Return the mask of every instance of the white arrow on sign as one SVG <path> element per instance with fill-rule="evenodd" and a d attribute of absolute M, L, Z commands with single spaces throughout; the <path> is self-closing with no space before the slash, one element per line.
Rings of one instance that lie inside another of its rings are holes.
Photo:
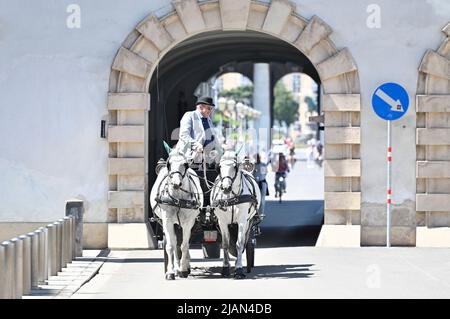
<path fill-rule="evenodd" d="M 390 105 L 391 109 L 391 111 L 402 112 L 404 112 L 404 110 L 400 100 L 395 100 L 382 90 L 380 89 L 378 89 L 375 94 L 385 102 Z"/>

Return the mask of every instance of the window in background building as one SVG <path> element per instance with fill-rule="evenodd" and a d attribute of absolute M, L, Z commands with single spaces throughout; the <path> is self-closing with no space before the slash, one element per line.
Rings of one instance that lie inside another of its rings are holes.
<path fill-rule="evenodd" d="M 217 91 L 222 91 L 224 88 L 224 82 L 222 78 L 220 78 L 216 80 L 216 88 L 219 90 Z"/>
<path fill-rule="evenodd" d="M 245 76 L 241 75 L 240 80 L 241 80 L 240 83 L 241 81 L 240 85 L 243 86 L 247 86 L 252 85 L 252 83 L 250 79 L 249 79 Z"/>
<path fill-rule="evenodd" d="M 300 74 L 293 74 L 292 83 L 292 91 L 295 93 L 299 93 L 300 91 Z"/>

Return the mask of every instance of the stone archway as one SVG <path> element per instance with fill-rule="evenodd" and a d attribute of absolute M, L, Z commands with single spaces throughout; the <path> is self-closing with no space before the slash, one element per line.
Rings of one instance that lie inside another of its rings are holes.
<path fill-rule="evenodd" d="M 417 152 L 416 175 L 417 184 L 416 207 L 416 218 L 418 226 L 450 226 L 450 22 L 442 31 L 446 38 L 437 50 L 427 50 L 420 64 L 416 103 L 417 121 L 416 142 Z"/>
<path fill-rule="evenodd" d="M 325 114 L 325 139 L 326 147 L 324 168 L 325 176 L 325 224 L 335 224 L 339 225 L 360 224 L 361 193 L 360 132 L 360 90 L 357 66 L 347 48 L 337 49 L 329 37 L 332 32 L 332 28 L 315 15 L 309 20 L 297 15 L 293 4 L 286 0 L 272 0 L 270 4 L 247 0 L 224 0 L 201 2 L 194 0 L 179 0 L 172 3 L 175 10 L 160 19 L 151 14 L 136 26 L 120 47 L 112 65 L 108 97 L 109 123 L 108 134 L 109 150 L 108 169 L 110 188 L 108 195 L 108 223 L 127 223 L 131 227 L 133 223 L 144 223 L 146 219 L 146 195 L 148 190 L 146 153 L 147 129 L 147 113 L 150 107 L 149 82 L 160 60 L 177 44 L 200 33 L 214 31 L 245 31 L 250 30 L 269 34 L 290 44 L 307 56 L 319 74 L 323 89 L 323 110 Z M 134 233 L 138 230 L 131 228 Z M 145 227 L 141 228 L 146 233 Z"/>

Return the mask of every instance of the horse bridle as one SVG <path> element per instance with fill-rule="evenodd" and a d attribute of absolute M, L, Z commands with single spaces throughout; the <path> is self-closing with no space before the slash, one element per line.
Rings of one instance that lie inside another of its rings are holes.
<path fill-rule="evenodd" d="M 178 171 L 172 172 L 168 174 L 169 179 L 171 179 L 173 175 L 178 174 L 181 176 L 181 180 L 183 180 L 186 175 L 186 174 L 188 170 L 188 164 L 185 164 L 185 169 L 184 173 L 182 173 Z M 169 166 L 168 169 L 169 170 L 170 170 Z"/>
<path fill-rule="evenodd" d="M 168 174 L 168 178 L 171 179 L 175 174 L 179 174 L 181 176 L 181 180 L 183 180 L 185 178 L 186 174 L 188 171 L 189 165 L 187 159 L 185 155 L 181 153 L 177 153 L 176 155 L 180 155 L 183 156 L 183 157 L 186 162 L 184 165 L 185 167 L 184 173 L 182 173 L 179 171 L 174 172 L 170 172 L 170 161 L 171 155 L 167 160 L 167 168 L 170 173 Z"/>
<path fill-rule="evenodd" d="M 190 203 L 189 200 L 179 199 L 172 196 L 168 190 L 168 183 L 166 183 L 163 192 L 165 192 L 172 202 L 172 203 L 168 202 L 164 202 L 160 197 L 159 202 L 167 204 L 181 208 L 183 203 Z M 175 155 L 181 155 L 185 159 L 186 163 L 184 164 L 185 168 L 184 174 L 178 171 L 167 174 L 164 178 L 170 180 L 172 176 L 176 174 L 180 174 L 182 181 L 188 172 L 189 166 L 186 156 L 185 157 L 183 153 L 179 153 Z M 193 192 L 191 188 L 191 184 L 189 184 L 189 190 L 186 190 L 181 187 L 180 186 L 179 190 L 191 195 L 191 202 L 193 199 L 196 203 L 199 199 L 198 196 L 201 194 L 198 191 L 197 186 L 194 181 L 194 186 L 197 190 L 197 192 Z M 166 166 L 169 172 L 170 170 L 170 154 Z M 188 178 L 191 179 L 190 173 Z M 190 207 L 182 207 L 185 208 L 192 208 Z M 158 192 L 160 194 L 159 189 Z M 158 203 L 158 197 L 157 200 Z"/>
<path fill-rule="evenodd" d="M 242 195 L 243 190 L 242 183 L 239 187 L 238 195 L 232 189 L 231 192 L 235 197 L 223 199 L 223 198 L 217 200 L 218 192 L 212 201 L 213 207 L 217 207 L 225 211 L 230 206 L 232 207 L 231 212 L 231 220 L 233 223 L 234 213 L 234 206 L 243 203 L 250 203 L 249 212 L 254 205 L 256 208 L 257 203 L 257 199 L 255 195 L 255 188 L 252 182 L 251 185 L 253 194 L 247 195 Z M 239 165 L 236 156 L 232 160 L 233 160 L 235 169 L 235 173 L 233 177 L 227 176 L 223 177 L 220 173 L 220 183 L 222 183 L 225 179 L 230 178 L 232 187 L 238 175 L 239 171 Z M 229 158 L 228 159 L 224 159 L 224 161 L 232 159 Z M 246 180 L 245 183 L 249 183 Z M 242 178 L 245 180 L 245 177 Z"/>
<path fill-rule="evenodd" d="M 230 179 L 231 183 L 231 185 L 233 185 L 235 180 L 236 180 L 238 173 L 239 169 L 238 168 L 238 162 L 236 157 L 232 159 L 234 164 L 234 166 L 235 172 L 233 177 L 227 176 L 223 177 L 220 171 L 220 167 L 221 165 L 219 163 L 219 169 L 220 183 L 222 184 L 226 179 Z M 232 160 L 231 159 L 226 159 L 223 161 L 230 160 Z"/>

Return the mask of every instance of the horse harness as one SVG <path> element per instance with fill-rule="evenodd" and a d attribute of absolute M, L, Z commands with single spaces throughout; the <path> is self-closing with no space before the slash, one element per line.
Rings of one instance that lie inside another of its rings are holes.
<path fill-rule="evenodd" d="M 231 206 L 231 212 L 232 214 L 231 223 L 233 223 L 234 217 L 234 213 L 235 205 L 246 203 L 251 203 L 248 212 L 249 216 L 252 208 L 257 206 L 257 198 L 255 195 L 256 191 L 253 183 L 248 179 L 255 179 L 251 176 L 246 176 L 242 171 L 241 173 L 236 166 L 236 172 L 233 177 L 227 176 L 221 177 L 220 182 L 221 182 L 227 178 L 231 180 L 231 185 L 233 185 L 239 173 L 241 174 L 241 182 L 239 186 L 239 190 L 237 194 L 231 190 L 234 197 L 228 198 L 223 199 L 223 198 L 218 199 L 214 198 L 212 205 L 213 207 L 217 207 L 222 210 L 227 210 L 227 208 Z M 244 189 L 243 185 L 245 179 L 247 185 L 250 184 L 252 189 L 252 194 L 243 194 Z M 218 194 L 216 192 L 216 197 Z"/>
<path fill-rule="evenodd" d="M 193 209 L 197 209 L 201 206 L 199 202 L 195 195 L 199 193 L 195 192 L 192 192 L 191 187 L 191 183 L 197 187 L 194 181 L 190 175 L 188 177 L 190 181 L 189 186 L 190 190 L 188 191 L 180 188 L 180 190 L 191 195 L 191 199 L 186 199 L 176 198 L 171 195 L 168 191 L 168 183 L 166 183 L 164 188 L 162 192 L 158 191 L 158 195 L 155 200 L 159 204 L 164 204 L 175 207 L 180 208 Z M 170 174 L 168 174 L 163 179 L 160 186 L 163 184 L 164 180 L 168 178 Z M 175 172 L 178 173 L 180 172 Z"/>
<path fill-rule="evenodd" d="M 188 170 L 187 166 L 183 174 L 178 171 L 167 174 L 163 179 L 158 187 L 158 194 L 155 200 L 158 205 L 162 204 L 178 208 L 177 209 L 177 216 L 178 222 L 181 226 L 179 215 L 180 209 L 190 209 L 195 210 L 200 208 L 200 202 L 198 197 L 199 193 L 195 182 L 191 176 L 191 174 L 188 174 L 189 184 L 189 190 L 186 190 L 180 187 L 179 191 L 182 191 L 191 195 L 191 199 L 184 199 L 173 197 L 168 190 L 169 184 L 170 183 L 166 182 L 163 190 L 161 192 L 161 185 L 163 185 L 165 180 L 167 180 L 172 176 L 176 174 L 180 174 L 182 180 L 184 180 Z M 196 192 L 193 192 L 191 186 L 192 184 L 196 187 Z M 168 167 L 170 169 L 169 164 Z"/>

